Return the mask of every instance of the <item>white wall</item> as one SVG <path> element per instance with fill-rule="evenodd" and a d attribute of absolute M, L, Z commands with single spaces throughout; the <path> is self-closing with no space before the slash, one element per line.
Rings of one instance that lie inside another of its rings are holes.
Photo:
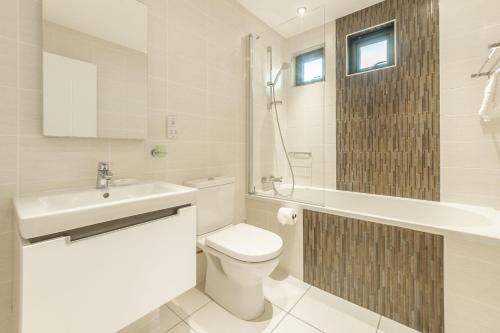
<path fill-rule="evenodd" d="M 486 78 L 471 79 L 470 75 L 478 70 L 488 53 L 487 45 L 500 40 L 500 1 L 494 0 L 462 1 L 440 0 L 441 101 L 441 200 L 500 208 L 500 120 L 495 120 L 490 123 L 482 123 L 477 115 L 486 83 Z M 498 316 L 500 312 L 500 245 L 484 240 L 473 240 L 456 237 L 445 237 L 445 332 L 461 333 L 472 332 L 498 332 Z"/>
<path fill-rule="evenodd" d="M 283 226 L 278 223 L 277 218 L 277 213 L 281 205 L 276 203 L 267 202 L 260 199 L 247 199 L 247 223 L 251 224 L 264 229 L 269 230 L 279 235 L 283 240 L 283 248 L 280 256 L 279 269 L 299 279 L 303 279 L 303 222 L 302 211 L 299 206 L 291 203 L 288 206 L 296 209 L 298 213 L 297 223 L 292 226 Z"/>
<path fill-rule="evenodd" d="M 269 88 L 265 86 L 269 78 L 266 49 L 269 45 L 273 47 L 273 76 L 277 72 L 283 62 L 291 62 L 292 68 L 284 72 L 277 86 L 277 100 L 282 100 L 283 104 L 278 106 L 278 113 L 287 149 L 290 152 L 312 152 L 312 163 L 308 161 L 291 162 L 295 165 L 310 165 L 311 168 L 294 167 L 297 184 L 313 186 L 335 188 L 336 167 L 335 104 L 335 23 L 331 22 L 325 26 L 306 31 L 287 40 L 271 30 L 263 34 L 255 42 L 254 52 L 255 56 L 254 88 L 254 184 L 261 189 L 261 176 L 283 176 L 286 183 L 291 183 L 291 176 L 281 144 L 274 111 L 270 112 L 267 106 L 269 99 Z M 304 86 L 295 86 L 294 77 L 294 56 L 312 47 L 325 45 L 326 71 L 326 81 Z"/>
<path fill-rule="evenodd" d="M 143 179 L 156 179 L 179 183 L 191 178 L 219 175 L 235 176 L 237 180 L 236 221 L 242 221 L 245 216 L 245 112 L 242 37 L 252 31 L 265 31 L 266 26 L 231 0 L 190 1 L 186 0 L 144 0 L 149 9 L 148 46 L 148 138 L 143 141 L 47 138 L 42 136 L 41 53 L 42 9 L 40 0 L 1 0 L 0 5 L 0 252 L 0 332 L 11 332 L 15 314 L 11 310 L 13 295 L 12 286 L 14 282 L 12 244 L 14 234 L 11 199 L 14 195 L 43 190 L 94 185 L 98 161 L 110 161 L 116 177 L 131 177 Z M 179 135 L 177 140 L 167 140 L 165 133 L 165 117 L 169 114 L 177 114 Z M 153 159 L 149 153 L 155 144 L 167 144 L 168 155 L 167 159 Z"/>
<path fill-rule="evenodd" d="M 284 105 L 277 106 L 284 133 L 286 146 L 289 152 L 312 152 L 312 167 L 307 175 L 307 169 L 295 168 L 297 184 L 302 185 L 335 188 L 336 168 L 336 142 L 335 125 L 336 121 L 335 106 L 336 97 L 335 54 L 335 22 L 329 22 L 323 27 L 316 28 L 274 44 L 273 48 L 280 46 L 279 52 L 280 58 L 272 60 L 277 71 L 283 61 L 291 62 L 293 68 L 284 74 L 279 86 L 278 100 L 283 99 Z M 279 205 L 248 199 L 246 203 L 247 215 L 247 222 L 279 234 L 284 240 L 284 247 L 279 266 L 282 270 L 301 279 L 303 274 L 302 247 L 302 217 L 300 216 L 297 225 L 284 227 L 279 225 L 276 219 L 276 215 Z M 268 112 L 265 104 L 253 111 L 256 113 L 254 148 L 257 152 L 254 162 L 255 164 L 254 181 L 256 185 L 260 185 L 260 176 L 265 175 L 285 176 L 286 183 L 291 183 L 291 177 L 277 132 L 274 112 Z M 295 86 L 293 57 L 302 51 L 321 45 L 325 45 L 326 73 L 326 81 L 303 86 Z M 262 80 L 256 79 L 254 89 L 257 93 L 258 101 L 266 102 L 265 83 L 268 79 L 266 75 Z M 263 49 L 256 48 L 258 63 L 266 60 L 262 55 Z"/>
<path fill-rule="evenodd" d="M 147 54 L 106 41 L 47 21 L 43 21 L 43 36 L 44 42 L 43 47 L 44 51 L 97 65 L 97 86 L 98 90 L 97 97 L 97 137 L 102 138 L 147 139 L 148 114 L 148 94 L 147 90 L 148 66 L 148 58 Z M 53 136 L 64 136 L 59 133 L 52 133 Z M 69 135 L 80 137 L 84 135 Z"/>
<path fill-rule="evenodd" d="M 486 79 L 471 79 L 469 75 L 478 70 L 488 53 L 487 44 L 500 41 L 500 2 L 495 0 L 462 1 L 440 0 L 441 101 L 441 200 L 500 208 L 500 119 L 482 125 L 477 115 L 482 98 Z M 460 333 L 477 332 L 498 332 L 498 315 L 500 311 L 500 245 L 483 239 L 469 239 L 445 236 L 445 318 L 446 332 Z M 284 258 L 281 267 L 297 277 L 302 277 L 302 224 L 284 230 L 276 222 L 275 213 L 278 208 L 275 204 L 247 199 L 248 222 L 279 233 L 285 241 Z"/>
<path fill-rule="evenodd" d="M 336 168 L 335 124 L 336 120 L 335 107 L 336 94 L 335 53 L 336 49 L 335 42 L 335 22 L 330 22 L 324 26 L 313 29 L 287 39 L 287 48 L 292 67 L 294 57 L 306 50 L 320 46 L 325 46 L 325 81 L 302 86 L 295 86 L 294 77 L 294 71 L 288 82 L 286 103 L 288 120 L 286 133 L 287 137 L 287 147 L 289 151 L 312 152 L 312 169 L 309 174 L 304 168 L 296 168 L 296 176 L 300 185 L 310 185 L 320 187 L 335 188 Z"/>
<path fill-rule="evenodd" d="M 470 75 L 478 70 L 488 54 L 487 45 L 496 42 L 500 42 L 500 2 L 496 0 L 463 1 L 441 0 L 440 6 L 441 118 L 441 200 L 496 207 L 500 209 L 500 119 L 495 120 L 490 123 L 482 123 L 477 115 L 487 78 L 471 79 Z"/>
<path fill-rule="evenodd" d="M 497 241 L 490 241 L 483 239 L 468 239 L 461 237 L 445 236 L 444 276 L 445 296 L 445 331 L 455 333 L 468 333 L 472 332 L 491 333 L 498 332 L 498 317 L 500 313 L 500 246 Z"/>
<path fill-rule="evenodd" d="M 269 111 L 270 93 L 270 89 L 267 85 L 270 79 L 269 74 L 269 60 L 267 47 L 272 47 L 273 78 L 275 76 L 283 62 L 286 61 L 286 40 L 272 29 L 268 29 L 261 33 L 257 30 L 253 52 L 254 56 L 253 69 L 253 142 L 253 181 L 257 191 L 262 188 L 261 178 L 272 176 L 278 177 L 287 175 L 287 170 L 286 157 L 282 149 L 274 111 Z M 284 105 L 278 105 L 278 113 L 282 129 L 285 131 L 288 117 L 286 106 Z M 281 80 L 276 87 L 276 100 L 284 100 L 284 89 L 283 80 Z"/>

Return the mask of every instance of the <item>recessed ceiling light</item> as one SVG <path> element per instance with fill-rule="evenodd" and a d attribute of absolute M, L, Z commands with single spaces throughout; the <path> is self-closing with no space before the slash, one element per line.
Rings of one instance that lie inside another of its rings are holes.
<path fill-rule="evenodd" d="M 299 16 L 303 16 L 306 13 L 307 9 L 306 7 L 301 7 L 297 8 L 297 13 Z"/>

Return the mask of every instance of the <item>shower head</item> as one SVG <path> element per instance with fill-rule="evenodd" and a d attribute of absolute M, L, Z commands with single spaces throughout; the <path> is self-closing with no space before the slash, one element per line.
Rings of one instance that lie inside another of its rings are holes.
<path fill-rule="evenodd" d="M 276 75 L 274 80 L 272 84 L 274 86 L 276 85 L 283 71 L 288 70 L 290 67 L 291 66 L 290 63 L 286 62 L 284 62 L 280 68 L 277 74 Z"/>

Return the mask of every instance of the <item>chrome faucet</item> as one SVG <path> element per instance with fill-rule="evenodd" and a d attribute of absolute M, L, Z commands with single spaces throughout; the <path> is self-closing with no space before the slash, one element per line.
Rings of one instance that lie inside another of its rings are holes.
<path fill-rule="evenodd" d="M 271 175 L 272 176 L 266 177 L 265 176 L 261 178 L 261 182 L 263 186 L 263 190 L 265 190 L 266 191 L 272 189 L 270 188 L 275 188 L 275 184 L 278 183 L 282 183 L 283 181 L 283 177 L 275 177 Z"/>
<path fill-rule="evenodd" d="M 272 176 L 267 177 L 263 177 L 261 178 L 261 182 L 263 186 L 263 190 L 266 191 L 272 189 L 273 189 L 275 195 L 278 195 L 279 193 L 277 189 L 276 184 L 282 184 L 284 180 L 283 177 L 277 177 L 270 175 Z"/>
<path fill-rule="evenodd" d="M 271 176 L 269 179 L 270 182 L 275 183 L 282 183 L 283 181 L 283 177 L 277 177 Z"/>
<path fill-rule="evenodd" d="M 99 162 L 98 167 L 97 175 L 96 188 L 99 189 L 108 189 L 113 176 L 113 174 L 110 170 L 110 164 L 107 162 Z"/>

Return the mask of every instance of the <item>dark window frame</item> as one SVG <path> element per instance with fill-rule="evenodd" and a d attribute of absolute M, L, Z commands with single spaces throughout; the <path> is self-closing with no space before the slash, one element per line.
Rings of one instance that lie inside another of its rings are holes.
<path fill-rule="evenodd" d="M 396 66 L 396 34 L 395 36 L 396 24 L 395 20 L 387 23 L 385 23 L 379 26 L 357 33 L 352 34 L 347 36 L 347 48 L 348 52 L 347 57 L 348 62 L 347 69 L 347 75 L 353 75 Z M 373 44 L 379 42 L 384 41 L 387 40 L 387 62 L 382 63 L 366 68 L 360 68 L 361 56 L 360 51 L 361 47 Z"/>
<path fill-rule="evenodd" d="M 325 67 L 325 47 L 321 46 L 310 51 L 305 52 L 295 55 L 295 86 L 302 86 L 319 82 L 325 81 L 325 76 L 326 72 Z M 322 73 L 321 77 L 319 77 L 310 81 L 304 81 L 303 64 L 312 61 L 322 58 L 323 60 Z"/>

